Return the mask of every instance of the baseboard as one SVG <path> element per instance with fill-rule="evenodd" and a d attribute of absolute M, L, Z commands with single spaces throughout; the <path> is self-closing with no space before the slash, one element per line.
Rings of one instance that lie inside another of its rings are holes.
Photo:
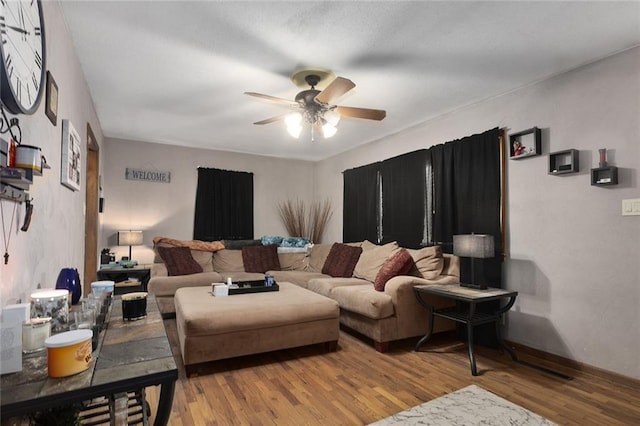
<path fill-rule="evenodd" d="M 606 380 L 619 385 L 635 389 L 640 388 L 640 380 L 635 379 L 620 374 L 579 362 L 575 360 L 563 357 L 507 340 L 504 340 L 506 344 L 514 349 L 519 357 L 524 354 L 565 367 Z"/>

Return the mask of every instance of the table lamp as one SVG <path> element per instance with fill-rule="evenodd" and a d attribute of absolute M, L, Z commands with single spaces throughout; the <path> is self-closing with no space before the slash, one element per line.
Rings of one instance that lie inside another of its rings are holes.
<path fill-rule="evenodd" d="M 479 289 L 485 289 L 488 287 L 484 284 L 476 284 L 474 274 L 474 263 L 476 258 L 492 258 L 495 256 L 494 247 L 494 238 L 492 235 L 482 234 L 473 234 L 457 235 L 453 235 L 453 254 L 460 257 L 471 257 L 471 283 L 460 283 L 461 286 Z"/>
<path fill-rule="evenodd" d="M 121 246 L 129 246 L 129 258 L 128 260 L 132 261 L 132 245 L 143 245 L 143 231 L 134 231 L 130 230 L 128 231 L 118 231 L 117 236 L 117 244 Z"/>

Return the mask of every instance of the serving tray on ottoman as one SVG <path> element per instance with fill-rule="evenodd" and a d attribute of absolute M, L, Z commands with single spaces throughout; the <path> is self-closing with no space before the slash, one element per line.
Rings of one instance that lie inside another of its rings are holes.
<path fill-rule="evenodd" d="M 339 333 L 339 307 L 336 301 L 288 282 L 280 282 L 278 291 L 271 291 L 248 294 L 242 297 L 211 297 L 209 287 L 187 287 L 178 289 L 175 294 L 176 323 L 181 353 L 188 376 L 199 370 L 196 365 L 222 359 L 315 344 L 323 344 L 325 349 L 331 351 L 336 350 Z"/>
<path fill-rule="evenodd" d="M 236 288 L 232 287 L 229 288 L 229 295 L 253 293 L 275 291 L 279 291 L 279 285 L 274 281 L 271 286 L 267 286 L 264 280 L 255 280 L 251 281 L 243 281 L 231 282 L 239 287 Z"/>

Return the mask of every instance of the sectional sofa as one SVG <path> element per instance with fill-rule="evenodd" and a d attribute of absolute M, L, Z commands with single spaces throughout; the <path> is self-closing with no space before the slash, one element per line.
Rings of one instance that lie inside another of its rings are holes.
<path fill-rule="evenodd" d="M 377 351 L 384 352 L 392 341 L 424 335 L 428 328 L 427 312 L 418 304 L 412 289 L 413 285 L 434 283 L 446 284 L 459 282 L 459 257 L 442 253 L 439 247 L 430 247 L 417 250 L 402 249 L 395 243 L 376 245 L 367 241 L 344 244 L 316 244 L 300 252 L 278 252 L 276 247 L 268 248 L 272 255 L 258 259 L 257 264 L 247 255 L 251 252 L 264 254 L 266 247 L 260 248 L 225 249 L 189 246 L 192 242 L 176 243 L 176 239 L 169 241 L 173 244 L 155 243 L 156 254 L 147 290 L 155 295 L 164 316 L 175 315 L 174 297 L 176 290 L 184 287 L 209 286 L 213 283 L 225 282 L 230 277 L 232 281 L 263 280 L 266 273 L 272 275 L 277 282 L 288 282 L 337 301 L 340 309 L 340 324 L 371 338 Z M 171 263 L 167 264 L 160 253 L 174 244 L 190 247 L 181 249 L 193 263 L 193 269 L 182 275 L 171 275 L 169 269 L 175 269 Z M 446 321 L 441 323 L 436 319 L 434 332 L 452 329 L 452 325 Z M 436 306 L 442 306 L 443 301 L 435 298 L 431 302 Z"/>

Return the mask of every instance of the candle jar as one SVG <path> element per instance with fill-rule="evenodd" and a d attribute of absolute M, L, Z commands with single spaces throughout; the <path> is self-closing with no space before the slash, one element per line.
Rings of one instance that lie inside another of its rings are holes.
<path fill-rule="evenodd" d="M 52 317 L 52 332 L 61 332 L 68 329 L 69 315 L 69 294 L 68 290 L 58 289 L 56 290 L 43 290 L 32 293 L 30 297 L 31 301 L 31 317 L 44 318 Z"/>
<path fill-rule="evenodd" d="M 23 353 L 30 353 L 42 350 L 45 348 L 45 340 L 51 335 L 51 318 L 33 318 L 22 324 L 22 347 Z"/>

